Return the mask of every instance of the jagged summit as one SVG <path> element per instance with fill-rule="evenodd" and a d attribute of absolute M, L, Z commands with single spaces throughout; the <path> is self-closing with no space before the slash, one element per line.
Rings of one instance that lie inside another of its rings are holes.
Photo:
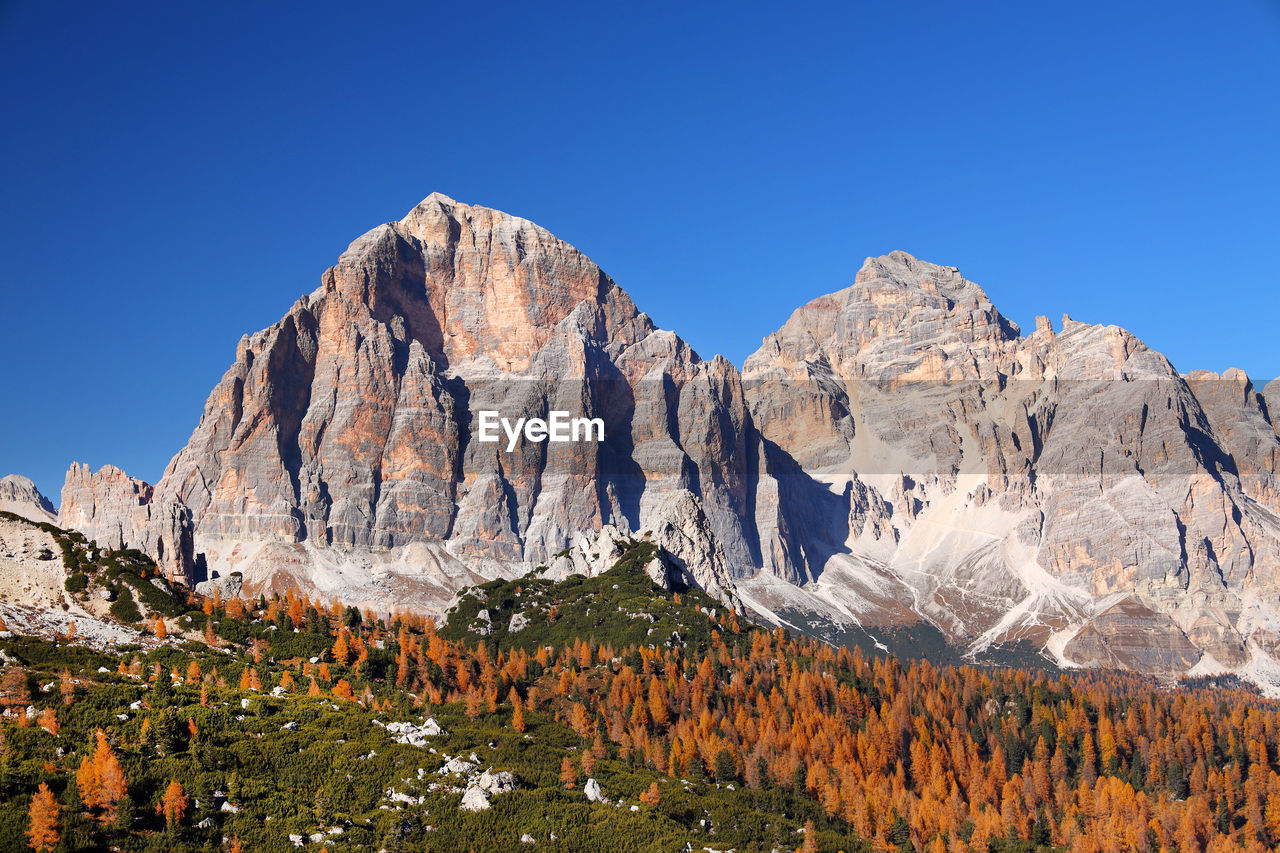
<path fill-rule="evenodd" d="M 981 287 L 963 277 L 956 268 L 921 262 L 906 252 L 896 251 L 884 256 L 867 258 L 851 286 L 817 298 L 798 308 L 777 332 L 765 338 L 760 349 L 744 362 L 744 376 L 757 377 L 767 370 L 787 372 L 822 359 L 840 372 L 874 378 L 889 375 L 911 374 L 923 378 L 974 378 L 1008 369 L 1011 345 L 1020 337 L 1018 326 L 1000 314 Z"/>

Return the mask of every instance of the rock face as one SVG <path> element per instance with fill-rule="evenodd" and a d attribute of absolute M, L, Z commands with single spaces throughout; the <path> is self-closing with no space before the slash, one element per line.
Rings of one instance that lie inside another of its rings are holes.
<path fill-rule="evenodd" d="M 31 480 L 20 475 L 8 475 L 0 479 L 0 511 L 10 512 L 36 522 L 56 523 L 57 513 L 51 502 L 39 491 Z"/>
<path fill-rule="evenodd" d="M 1040 318 L 1026 336 L 955 268 L 928 264 L 901 252 L 867 260 L 850 287 L 803 305 L 739 370 L 720 357 L 703 361 L 680 337 L 657 328 L 613 281 L 581 253 L 529 221 L 433 195 L 403 217 L 361 236 L 277 325 L 240 340 L 232 366 L 208 398 L 200 424 L 153 490 L 113 469 L 69 473 L 61 519 L 102 541 L 163 550 L 175 575 L 186 573 L 185 521 L 215 583 L 234 576 L 248 594 L 291 586 L 365 606 L 441 611 L 459 587 L 548 565 L 552 573 L 604 571 L 620 539 L 647 534 L 671 559 L 651 568 L 656 580 L 691 582 L 770 621 L 816 629 L 928 623 L 975 656 L 1010 641 L 1027 641 L 1061 664 L 1123 666 L 1164 675 L 1232 669 L 1256 676 L 1280 641 L 1280 498 L 1276 384 L 1257 392 L 1241 372 L 1183 374 L 1122 328 Z M 486 416 L 550 419 L 553 411 L 602 421 L 603 441 L 481 440 Z"/>
<path fill-rule="evenodd" d="M 575 573 L 591 578 L 608 571 L 624 554 L 626 540 L 633 538 L 647 540 L 658 546 L 659 552 L 644 569 L 657 586 L 669 590 L 697 586 L 739 611 L 742 607 L 724 554 L 697 497 L 686 490 L 680 490 L 666 497 L 655 506 L 649 525 L 632 536 L 609 523 L 593 534 L 579 534 L 572 546 L 554 556 L 543 575 L 559 581 Z"/>
<path fill-rule="evenodd" d="M 579 533 L 611 524 L 627 530 L 644 529 L 674 493 L 696 494 L 697 510 L 725 558 L 749 568 L 756 550 L 749 508 L 747 413 L 738 372 L 724 359 L 702 360 L 679 337 L 656 328 L 621 289 L 584 255 L 526 220 L 432 195 L 400 221 L 380 226 L 354 242 L 314 293 L 299 300 L 277 325 L 240 341 L 235 362 L 209 397 L 201 423 L 156 486 L 153 503 L 190 507 L 197 545 L 213 575 L 242 571 L 247 590 L 293 583 L 376 605 L 396 600 L 439 611 L 459 586 L 530 569 L 571 545 Z M 604 441 L 520 443 L 514 450 L 479 440 L 478 424 L 484 410 L 510 418 L 549 418 L 552 411 L 604 421 Z"/>
<path fill-rule="evenodd" d="M 480 787 L 472 786 L 466 789 L 460 805 L 460 809 L 466 811 L 476 811 L 487 810 L 490 806 L 489 797 Z"/>
<path fill-rule="evenodd" d="M 156 500 L 153 487 L 143 481 L 130 477 L 118 468 L 108 465 L 93 474 L 87 465 L 73 463 L 67 474 L 62 493 L 58 524 L 64 528 L 78 530 L 102 546 L 111 549 L 136 548 L 149 554 L 169 577 L 191 584 L 196 572 L 191 514 L 179 501 Z"/>

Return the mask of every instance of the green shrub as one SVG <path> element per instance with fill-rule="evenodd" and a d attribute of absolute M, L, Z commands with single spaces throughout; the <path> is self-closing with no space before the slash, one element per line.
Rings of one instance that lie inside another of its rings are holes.
<path fill-rule="evenodd" d="M 110 612 L 113 616 L 121 621 L 132 624 L 141 621 L 142 615 L 128 586 L 121 584 L 117 589 L 117 599 L 111 604 Z"/>

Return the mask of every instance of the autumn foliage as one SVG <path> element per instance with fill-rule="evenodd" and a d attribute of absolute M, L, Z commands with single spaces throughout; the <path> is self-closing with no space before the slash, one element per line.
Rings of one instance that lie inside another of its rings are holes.
<path fill-rule="evenodd" d="M 59 823 L 59 807 L 47 783 L 40 783 L 36 793 L 33 797 L 29 812 L 29 824 L 28 834 L 31 848 L 36 851 L 50 851 L 60 842 Z"/>
<path fill-rule="evenodd" d="M 1063 674 L 906 663 L 747 626 L 725 611 L 697 641 L 667 642 L 617 647 L 588 636 L 522 647 L 491 635 L 474 644 L 418 615 L 399 613 L 388 623 L 289 593 L 272 603 L 228 601 L 227 619 L 246 619 L 276 612 L 281 632 L 304 627 L 316 656 L 282 657 L 263 636 L 240 643 L 241 657 L 186 667 L 185 681 L 199 682 L 202 706 L 229 684 L 243 691 L 297 690 L 377 708 L 452 704 L 469 726 L 506 725 L 534 740 L 552 720 L 575 746 L 542 770 L 567 788 L 621 763 L 668 777 L 802 797 L 820 805 L 829 820 L 794 836 L 794 847 L 813 849 L 832 823 L 843 823 L 875 849 L 978 853 L 1051 847 L 1088 853 L 1280 849 L 1280 705 L 1238 685 L 1209 690 L 1106 671 Z M 74 779 L 89 812 L 109 820 L 127 791 L 124 776 L 105 734 L 99 730 Z M 685 786 L 646 781 L 628 795 L 661 814 L 679 803 Z M 171 782 L 156 808 L 171 828 L 181 824 L 189 808 L 181 784 Z M 152 679 L 149 691 L 183 680 L 182 668 L 160 671 L 134 657 L 119 673 Z M 22 710 L 32 699 L 26 677 L 14 670 L 0 679 L 0 695 Z M 216 728 L 179 716 L 191 744 L 213 742 Z M 50 820 L 37 792 L 30 821 L 57 835 L 57 804 Z M 152 806 L 167 777 L 148 783 L 140 775 L 134 782 Z M 59 714 L 48 705 L 35 722 L 56 735 Z M 564 603 L 558 622 L 573 625 L 573 603 Z M 63 725 L 75 725 L 80 706 L 62 711 Z"/>
<path fill-rule="evenodd" d="M 56 736 L 60 727 L 56 714 L 52 707 L 47 707 L 40 715 L 38 719 L 38 724 L 50 734 Z"/>
<path fill-rule="evenodd" d="M 912 844 L 917 850 L 986 851 L 1011 839 L 1084 851 L 1155 851 L 1257 848 L 1280 843 L 1280 707 L 1244 690 L 1166 690 L 1143 678 L 1108 672 L 1049 677 L 1024 671 L 947 667 L 877 658 L 776 632 L 734 632 L 727 627 L 706 650 L 646 647 L 618 649 L 577 639 L 558 651 L 510 649 L 493 657 L 481 642 L 474 649 L 432 637 L 429 656 L 412 636 L 401 633 L 396 676 L 405 688 L 465 703 L 469 716 L 482 713 L 477 698 L 492 689 L 508 697 L 514 725 L 525 726 L 528 711 L 549 712 L 587 741 L 599 734 L 626 760 L 666 774 L 788 790 L 814 799 L 882 850 Z M 579 767 L 566 755 L 559 774 L 563 785 L 577 785 Z"/>
<path fill-rule="evenodd" d="M 127 793 L 126 781 L 119 762 L 110 747 L 103 730 L 98 730 L 95 735 L 96 743 L 92 756 L 85 756 L 76 774 L 76 783 L 82 800 L 90 810 L 100 810 L 107 819 L 114 819 L 119 802 Z"/>
<path fill-rule="evenodd" d="M 157 814 L 163 814 L 168 829 L 174 829 L 182 822 L 188 808 L 188 799 L 179 781 L 173 780 L 168 785 L 157 808 Z"/>

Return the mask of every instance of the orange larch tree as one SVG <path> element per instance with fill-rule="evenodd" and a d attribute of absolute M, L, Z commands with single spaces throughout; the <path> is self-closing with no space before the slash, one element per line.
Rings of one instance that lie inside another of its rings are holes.
<path fill-rule="evenodd" d="M 563 784 L 565 788 L 571 788 L 575 786 L 577 779 L 577 775 L 575 767 L 571 757 L 566 754 L 562 759 L 560 774 L 560 780 Z"/>
<path fill-rule="evenodd" d="M 38 853 L 53 850 L 60 840 L 59 825 L 59 806 L 47 784 L 42 782 L 33 796 L 28 815 L 30 824 L 28 830 L 29 846 Z"/>
<path fill-rule="evenodd" d="M 188 799 L 179 781 L 174 780 L 169 783 L 157 808 L 157 813 L 164 816 L 167 828 L 171 831 L 177 828 L 185 816 L 188 808 Z"/>
<path fill-rule="evenodd" d="M 37 721 L 41 728 L 42 728 L 50 734 L 56 736 L 60 727 L 56 713 L 52 707 L 47 707 L 41 714 Z"/>

